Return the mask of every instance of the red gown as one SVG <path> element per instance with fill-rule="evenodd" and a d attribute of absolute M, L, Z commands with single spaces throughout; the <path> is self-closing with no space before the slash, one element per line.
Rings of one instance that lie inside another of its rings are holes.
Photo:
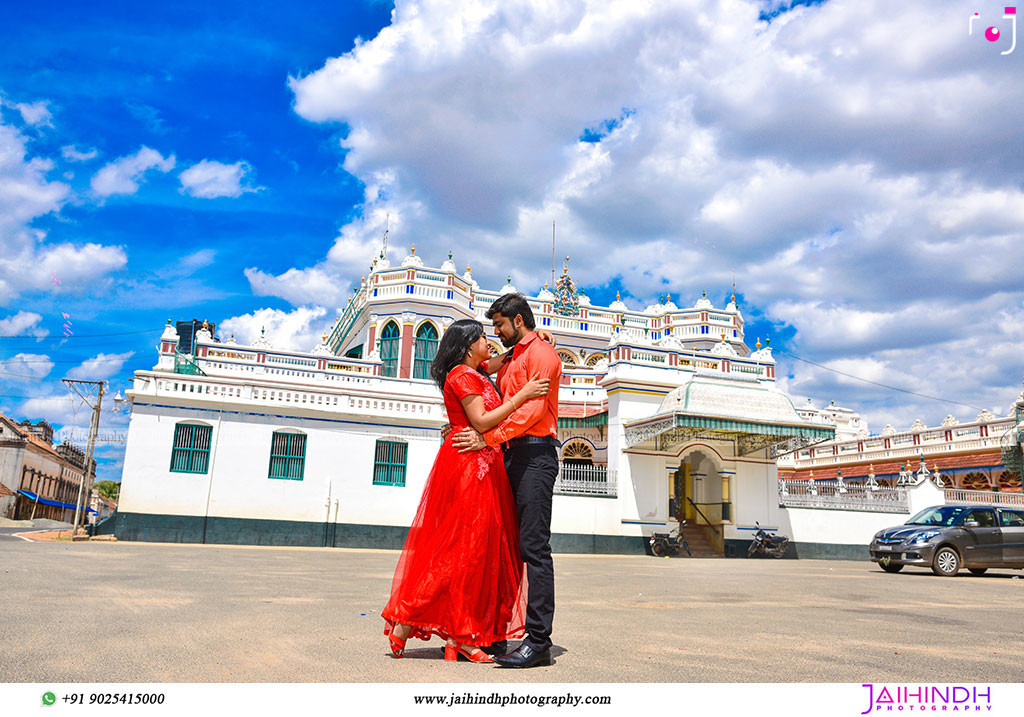
<path fill-rule="evenodd" d="M 453 434 L 470 425 L 460 400 L 467 395 L 482 395 L 486 412 L 497 408 L 503 401 L 491 383 L 475 370 L 460 364 L 449 373 L 443 394 L 452 433 L 444 440 L 430 473 L 394 575 L 390 600 L 381 615 L 386 621 L 385 635 L 397 623 L 413 626 L 412 636 L 428 641 L 433 634 L 468 645 L 485 646 L 498 641 L 523 636 L 526 599 L 523 568 L 519 552 L 519 533 L 516 509 L 500 448 L 489 448 L 460 455 L 450 442 Z"/>

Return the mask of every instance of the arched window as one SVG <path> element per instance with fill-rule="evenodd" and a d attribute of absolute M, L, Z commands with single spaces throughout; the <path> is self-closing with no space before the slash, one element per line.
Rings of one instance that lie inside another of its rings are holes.
<path fill-rule="evenodd" d="M 438 345 L 438 331 L 432 323 L 426 322 L 421 325 L 416 334 L 414 367 L 413 378 L 420 379 L 429 379 L 431 365 L 435 357 Z"/>
<path fill-rule="evenodd" d="M 593 451 L 590 445 L 583 440 L 575 439 L 567 442 L 562 449 L 562 461 L 567 464 L 574 465 L 593 465 Z"/>
<path fill-rule="evenodd" d="M 380 357 L 383 363 L 382 375 L 389 377 L 396 377 L 397 375 L 400 347 L 400 331 L 398 325 L 393 321 L 389 321 L 385 326 L 381 333 L 380 342 Z"/>
<path fill-rule="evenodd" d="M 1000 475 L 998 481 L 999 490 L 1002 492 L 1021 492 L 1022 488 L 1022 480 L 1020 476 L 1013 472 L 1008 470 L 1003 470 Z"/>
<path fill-rule="evenodd" d="M 594 367 L 601 360 L 606 358 L 606 355 L 602 353 L 592 353 L 586 360 L 586 366 L 590 367 Z"/>
<path fill-rule="evenodd" d="M 212 427 L 207 425 L 180 423 L 175 425 L 174 442 L 170 470 L 172 472 L 195 473 L 204 474 L 208 472 Z"/>
<path fill-rule="evenodd" d="M 577 365 L 577 361 L 575 357 L 571 352 L 563 350 L 558 350 L 557 354 L 564 366 L 569 367 L 573 367 Z"/>
<path fill-rule="evenodd" d="M 972 472 L 962 477 L 961 482 L 963 488 L 969 490 L 991 491 L 992 489 L 987 476 L 979 472 Z"/>

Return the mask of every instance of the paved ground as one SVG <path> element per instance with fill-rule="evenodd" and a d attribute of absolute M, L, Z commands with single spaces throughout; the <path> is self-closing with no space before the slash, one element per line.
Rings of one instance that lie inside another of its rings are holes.
<path fill-rule="evenodd" d="M 9 526 L 0 526 L 0 541 L 7 539 L 21 540 L 15 537 L 18 534 L 22 534 L 31 537 L 31 533 L 38 531 L 42 531 L 45 529 L 29 526 L 25 527 Z"/>
<path fill-rule="evenodd" d="M 483 665 L 443 663 L 439 642 L 411 642 L 405 660 L 394 660 L 388 654 L 379 611 L 385 603 L 398 553 L 391 551 L 167 545 L 163 544 L 26 542 L 0 532 L 0 682 L 804 682 L 1019 682 L 1024 661 L 1021 621 L 1024 579 L 1012 580 L 1020 571 L 942 579 L 920 570 L 886 575 L 868 562 L 662 559 L 647 557 L 556 555 L 557 596 L 555 666 L 522 671 Z"/>

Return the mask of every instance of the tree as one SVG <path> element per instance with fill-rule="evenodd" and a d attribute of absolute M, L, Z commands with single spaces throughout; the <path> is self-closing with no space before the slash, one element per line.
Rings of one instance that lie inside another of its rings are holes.
<path fill-rule="evenodd" d="M 110 480 L 104 480 L 94 483 L 94 487 L 100 495 L 109 500 L 117 501 L 119 498 L 120 484 Z"/>

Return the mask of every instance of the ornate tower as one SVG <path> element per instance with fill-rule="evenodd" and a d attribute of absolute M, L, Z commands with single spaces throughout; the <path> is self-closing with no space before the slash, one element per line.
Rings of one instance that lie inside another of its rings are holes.
<path fill-rule="evenodd" d="M 553 312 L 565 316 L 579 316 L 579 293 L 576 286 L 568 272 L 568 263 L 570 258 L 566 257 L 562 275 L 556 280 L 554 290 L 555 298 L 553 304 Z"/>

